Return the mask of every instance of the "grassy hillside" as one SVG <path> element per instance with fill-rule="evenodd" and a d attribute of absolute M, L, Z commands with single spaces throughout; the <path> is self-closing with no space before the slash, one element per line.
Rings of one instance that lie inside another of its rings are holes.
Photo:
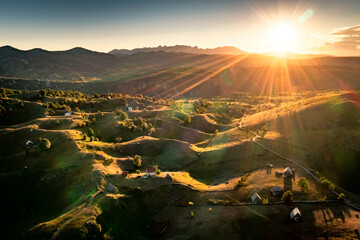
<path fill-rule="evenodd" d="M 56 91 L 49 89 L 41 91 L 16 91 L 9 89 L 1 89 L 0 136 L 0 186 L 3 193 L 2 223 L 1 235 L 8 239 L 50 239 L 53 235 L 60 239 L 88 239 L 211 238 L 214 226 L 223 226 L 216 234 L 222 238 L 238 238 L 273 239 L 275 235 L 284 240 L 290 230 L 295 239 L 324 237 L 324 231 L 331 237 L 345 238 L 353 237 L 359 221 L 356 217 L 359 212 L 349 208 L 302 168 L 262 148 L 256 141 L 320 174 L 336 185 L 336 190 L 345 193 L 346 198 L 356 203 L 360 203 L 359 190 L 354 182 L 358 182 L 358 155 L 359 95 L 355 92 L 307 92 L 261 95 L 238 93 L 231 98 L 193 99 L 176 100 L 117 94 L 98 94 L 92 95 L 71 91 Z M 286 205 L 280 196 L 272 196 L 272 186 L 291 187 L 294 201 Z M 287 184 L 276 172 L 282 172 L 285 167 L 295 168 L 296 172 Z M 301 222 L 296 223 L 289 220 L 289 212 L 297 206 L 304 216 Z M 296 183 L 302 176 L 308 180 L 308 189 L 302 190 Z M 265 202 L 251 203 L 251 197 L 254 192 L 258 193 Z M 256 226 L 275 229 L 270 233 L 256 231 Z M 145 177 L 147 169 L 154 167 L 156 175 Z M 27 140 L 32 141 L 33 145 L 26 147 Z M 254 131 L 260 138 L 254 139 Z M 111 182 L 114 188 L 107 188 Z M 330 215 L 333 222 L 329 223 Z"/>

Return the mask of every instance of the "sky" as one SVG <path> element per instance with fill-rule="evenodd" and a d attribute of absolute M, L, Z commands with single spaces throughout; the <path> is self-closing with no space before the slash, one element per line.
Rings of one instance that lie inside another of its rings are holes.
<path fill-rule="evenodd" d="M 131 0 L 127 1 L 115 0 L 64 0 L 60 1 L 42 0 L 0 0 L 0 46 L 9 45 L 21 49 L 43 48 L 49 50 L 63 50 L 75 47 L 81 47 L 102 52 L 107 52 L 113 49 L 129 49 L 141 47 L 154 47 L 160 45 L 183 45 L 198 46 L 202 48 L 212 48 L 222 46 L 234 46 L 246 51 L 257 52 L 288 51 L 302 53 L 324 53 L 340 55 L 360 55 L 360 0 L 180 0 Z"/>

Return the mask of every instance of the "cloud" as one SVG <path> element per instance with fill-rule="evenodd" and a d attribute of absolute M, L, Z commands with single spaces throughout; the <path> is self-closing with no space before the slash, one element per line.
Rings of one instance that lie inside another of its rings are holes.
<path fill-rule="evenodd" d="M 356 25 L 358 26 L 354 26 L 339 28 L 334 30 L 327 34 L 316 34 L 315 36 L 326 38 L 329 41 L 323 44 L 324 45 L 314 47 L 312 50 L 321 53 L 337 55 L 350 56 L 360 56 L 360 25 Z"/>

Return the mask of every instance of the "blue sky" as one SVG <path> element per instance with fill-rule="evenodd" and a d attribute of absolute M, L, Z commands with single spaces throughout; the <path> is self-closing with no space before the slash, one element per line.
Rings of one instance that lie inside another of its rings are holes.
<path fill-rule="evenodd" d="M 311 49 L 316 45 L 319 49 L 323 44 L 332 43 L 341 40 L 327 34 L 339 28 L 358 26 L 360 22 L 360 0 L 354 0 L 251 0 L 244 1 L 226 0 L 183 0 L 179 1 L 163 0 L 142 0 L 122 1 L 108 0 L 98 1 L 90 0 L 86 1 L 80 0 L 47 1 L 41 0 L 16 0 L 6 1 L 0 0 L 0 45 L 10 45 L 22 49 L 29 49 L 38 47 L 50 50 L 61 50 L 79 46 L 98 51 L 108 51 L 115 48 L 130 48 L 182 44 L 203 47 L 213 47 L 231 45 L 244 50 L 257 52 L 271 51 L 273 46 L 266 40 L 269 31 L 281 23 L 287 24 L 296 30 L 296 42 L 291 46 L 290 50 L 301 52 L 307 49 Z M 308 9 L 313 10 L 313 15 L 304 22 L 298 22 L 299 17 Z"/>

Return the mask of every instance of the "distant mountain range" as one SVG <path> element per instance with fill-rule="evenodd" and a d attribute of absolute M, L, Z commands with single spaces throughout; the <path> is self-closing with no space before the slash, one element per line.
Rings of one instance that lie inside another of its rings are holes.
<path fill-rule="evenodd" d="M 140 48 L 136 48 L 131 50 L 125 49 L 115 49 L 109 52 L 111 54 L 125 54 L 129 55 L 140 52 L 154 52 L 158 51 L 171 52 L 179 52 L 195 54 L 207 54 L 211 55 L 215 54 L 236 55 L 248 54 L 247 53 L 247 52 L 241 50 L 235 47 L 229 46 L 220 47 L 214 48 L 205 48 L 207 49 L 200 48 L 196 47 L 198 46 L 193 47 L 184 45 L 176 45 L 174 46 L 162 46 L 154 47 Z"/>
<path fill-rule="evenodd" d="M 286 58 L 273 57 L 274 53 L 256 54 L 250 53 L 240 54 L 233 53 L 246 53 L 233 47 L 227 47 L 211 49 L 202 49 L 195 47 L 182 46 L 136 49 L 132 53 L 114 54 L 97 52 L 78 47 L 64 51 L 48 51 L 38 48 L 26 51 L 21 50 L 8 46 L 0 47 L 0 86 L 14 88 L 31 90 L 48 88 L 67 90 L 80 90 L 87 93 L 116 92 L 133 94 L 140 93 L 151 96 L 168 97 L 190 96 L 195 97 L 228 96 L 237 91 L 260 92 L 273 91 L 314 90 L 360 88 L 360 57 L 340 57 L 296 54 L 286 53 Z M 224 54 L 226 52 L 232 52 L 233 54 Z"/>

